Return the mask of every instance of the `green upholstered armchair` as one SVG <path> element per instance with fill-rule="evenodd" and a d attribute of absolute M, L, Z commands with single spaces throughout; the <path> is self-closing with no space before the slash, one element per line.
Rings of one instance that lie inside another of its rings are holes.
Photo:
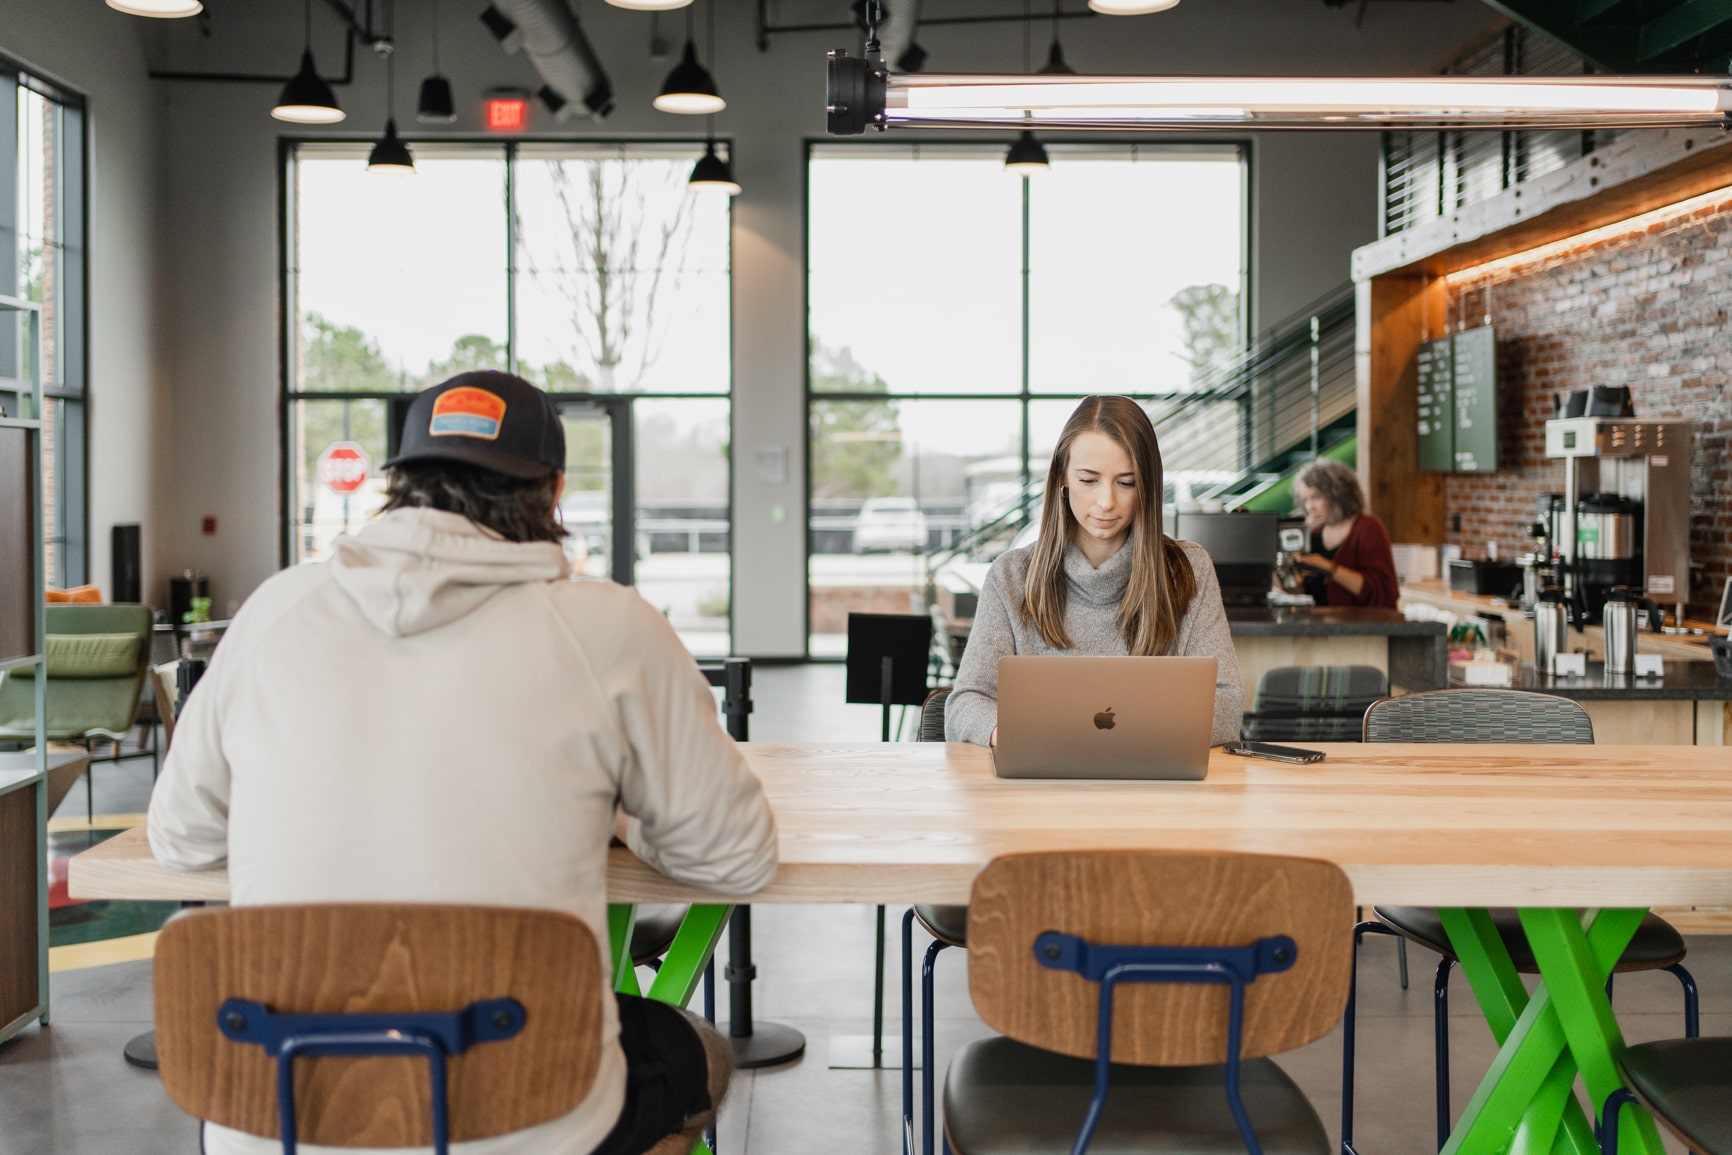
<path fill-rule="evenodd" d="M 118 745 L 135 720 L 146 675 L 153 616 L 148 606 L 132 604 L 100 605 L 66 604 L 47 606 L 44 654 L 46 670 L 46 738 L 52 742 L 76 742 L 88 746 L 104 738 Z M 34 742 L 35 669 L 23 669 L 0 674 L 0 741 Z M 86 807 L 93 817 L 93 800 Z"/>

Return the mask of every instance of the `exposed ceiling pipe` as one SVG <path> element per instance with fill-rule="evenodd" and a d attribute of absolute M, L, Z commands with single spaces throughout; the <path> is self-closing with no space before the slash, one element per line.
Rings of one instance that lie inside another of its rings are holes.
<path fill-rule="evenodd" d="M 611 83 L 566 0 L 495 0 L 492 8 L 482 15 L 483 22 L 493 30 L 507 52 L 523 51 L 544 82 L 540 97 L 561 121 L 585 111 L 600 120 L 615 107 Z M 493 15 L 502 15 L 516 29 L 503 32 Z"/>
<path fill-rule="evenodd" d="M 884 59 L 893 63 L 895 70 L 903 72 L 920 72 L 927 54 L 915 43 L 920 17 L 921 0 L 890 0 L 882 26 L 882 51 Z"/>

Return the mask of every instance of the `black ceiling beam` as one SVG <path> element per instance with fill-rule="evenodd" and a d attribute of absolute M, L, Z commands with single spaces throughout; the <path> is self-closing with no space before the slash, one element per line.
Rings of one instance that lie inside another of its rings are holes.
<path fill-rule="evenodd" d="M 1553 38 L 1587 60 L 1596 70 L 1613 73 L 1637 73 L 1643 70 L 1635 52 L 1638 37 L 1627 27 L 1584 27 L 1577 20 L 1576 0 L 1485 0 L 1488 6 L 1529 28 Z"/>
<path fill-rule="evenodd" d="M 1626 5 L 1626 0 L 1577 0 L 1575 7 L 1575 20 L 1578 25 L 1587 24 L 1616 11 Z"/>
<path fill-rule="evenodd" d="M 1641 26 L 1638 42 L 1637 61 L 1646 64 L 1732 20 L 1732 0 L 1685 0 L 1667 12 L 1646 21 Z"/>

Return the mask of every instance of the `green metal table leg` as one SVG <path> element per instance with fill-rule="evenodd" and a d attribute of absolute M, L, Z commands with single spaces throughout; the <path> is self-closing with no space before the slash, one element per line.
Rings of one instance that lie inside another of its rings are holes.
<path fill-rule="evenodd" d="M 647 996 L 682 1008 L 690 1002 L 727 924 L 734 907 L 726 905 L 698 904 L 690 907 L 656 974 Z M 635 905 L 613 903 L 609 908 L 610 957 L 614 968 L 614 987 L 617 992 L 638 995 L 640 990 L 629 952 L 636 914 Z M 710 1147 L 701 1139 L 691 1148 L 691 1155 L 710 1155 Z"/>
<path fill-rule="evenodd" d="M 1572 1098 L 1575 1070 L 1562 1053 L 1548 1067 L 1535 1060 L 1530 1066 L 1513 1047 L 1503 1051 L 1467 1108 L 1457 1134 L 1466 1130 L 1468 1120 L 1481 1117 L 1504 1074 L 1513 1067 L 1522 1067 L 1516 1078 L 1533 1092 L 1524 1102 L 1517 1093 L 1498 1103 L 1496 1117 L 1511 1129 L 1506 1147 L 1514 1155 L 1542 1155 L 1555 1149 L 1575 1155 L 1588 1155 L 1596 1150 L 1591 1127 L 1578 1111 L 1565 1115 Z M 1463 971 L 1501 1048 L 1518 1029 L 1526 1036 L 1532 1028 L 1522 1026 L 1522 1015 L 1531 1013 L 1537 1022 L 1544 1003 L 1534 1008 L 1487 911 L 1451 909 L 1439 912 Z"/>
<path fill-rule="evenodd" d="M 1524 909 L 1519 914 L 1565 1033 L 1571 1053 L 1596 1112 L 1602 1110 L 1607 1096 L 1624 1085 L 1617 1061 L 1625 1046 L 1604 988 L 1609 966 L 1602 969 L 1574 910 Z M 1648 1111 L 1638 1109 L 1620 1113 L 1619 1151 L 1662 1151 L 1658 1128 Z M 1592 918 L 1593 929 L 1609 923 L 1608 935 L 1627 943 L 1634 935 L 1645 913 L 1641 910 L 1601 910 Z"/>
<path fill-rule="evenodd" d="M 1590 989 L 1603 990 L 1604 980 L 1638 927 L 1642 912 L 1603 912 L 1584 934 L 1573 909 L 1538 918 L 1542 936 L 1569 938 L 1570 931 L 1558 931 L 1559 918 L 1575 924 L 1576 946 L 1567 949 L 1548 941 L 1547 957 L 1540 962 L 1542 984 L 1529 999 L 1486 912 L 1451 909 L 1439 913 L 1501 1049 L 1444 1149 L 1447 1155 L 1468 1152 L 1568 1152 L 1589 1155 L 1596 1150 L 1591 1127 L 1569 1090 L 1583 1058 L 1596 1067 L 1595 1082 L 1604 1087 L 1607 1069 L 1616 1085 L 1615 1055 L 1623 1045 L 1607 1004 L 1604 1019 L 1591 1011 Z M 1645 1112 L 1631 1111 L 1628 1116 L 1642 1115 L 1644 1124 L 1624 1124 L 1634 1152 L 1661 1155 L 1656 1132 Z M 1560 1013 L 1552 989 L 1563 991 L 1570 1010 Z M 1593 1095 L 1600 1103 L 1610 1087 Z"/>

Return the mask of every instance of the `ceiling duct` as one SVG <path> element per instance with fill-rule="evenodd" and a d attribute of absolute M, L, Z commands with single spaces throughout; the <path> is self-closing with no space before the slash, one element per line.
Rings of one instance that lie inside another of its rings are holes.
<path fill-rule="evenodd" d="M 493 8 L 517 25 L 515 34 L 500 40 L 508 52 L 522 50 L 544 82 L 543 101 L 555 110 L 557 119 L 564 120 L 585 110 L 599 120 L 612 111 L 614 104 L 611 83 L 566 0 L 493 0 Z"/>
<path fill-rule="evenodd" d="M 893 62 L 895 69 L 902 72 L 919 72 L 928 54 L 915 42 L 920 20 L 921 0 L 893 0 L 887 7 L 882 26 L 882 53 L 885 60 Z"/>

